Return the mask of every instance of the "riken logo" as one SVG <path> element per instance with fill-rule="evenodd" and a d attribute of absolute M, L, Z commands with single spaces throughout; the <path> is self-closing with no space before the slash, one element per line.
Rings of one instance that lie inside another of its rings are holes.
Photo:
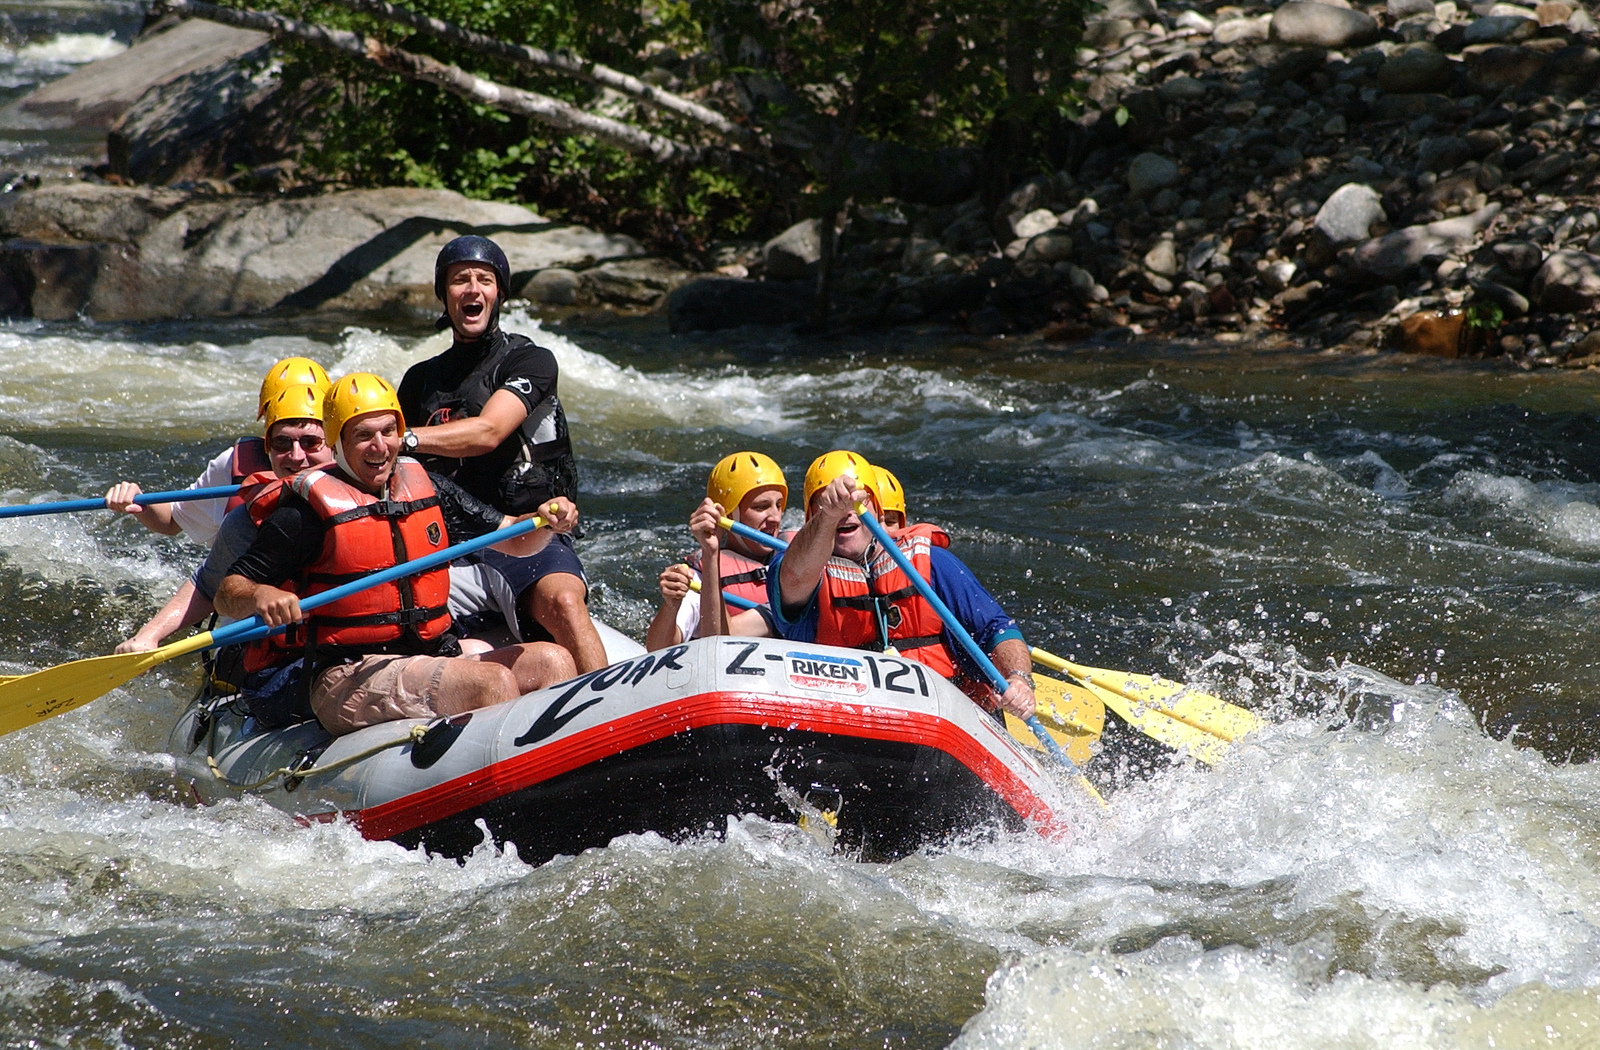
<path fill-rule="evenodd" d="M 862 696 L 868 692 L 869 685 L 863 678 L 864 664 L 857 659 L 821 654 L 790 651 L 785 654 L 788 665 L 788 679 L 791 685 L 801 689 L 853 696 Z"/>

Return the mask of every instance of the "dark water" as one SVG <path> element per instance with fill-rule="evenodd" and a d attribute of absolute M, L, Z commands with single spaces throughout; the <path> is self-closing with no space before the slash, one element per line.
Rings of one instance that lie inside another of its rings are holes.
<path fill-rule="evenodd" d="M 584 471 L 585 557 L 601 616 L 639 634 L 653 609 L 655 572 L 685 548 L 683 523 L 714 460 L 741 446 L 770 451 L 797 483 L 813 455 L 842 444 L 890 467 L 905 482 L 915 515 L 939 522 L 1036 643 L 1086 662 L 1186 679 L 1260 711 L 1274 723 L 1213 770 L 1185 765 L 1125 780 L 1107 813 L 1073 810 L 1066 844 L 1023 833 L 949 844 L 886 866 L 828 854 L 799 830 L 732 815 L 722 833 L 679 842 L 643 835 L 540 867 L 482 850 L 462 866 L 361 839 L 346 825 L 305 828 L 254 802 L 194 809 L 171 782 L 165 734 L 192 687 L 192 668 L 178 661 L 81 710 L 0 741 L 0 1043 L 88 1046 L 406 1045 L 672 1047 L 842 1046 L 1327 1047 L 1584 1045 L 1600 1019 L 1600 915 L 1588 639 L 1600 557 L 1592 378 L 1375 359 L 1173 349 L 960 345 L 930 337 L 803 344 L 754 334 L 676 339 L 649 321 L 551 327 Z M 119 476 L 172 488 L 249 423 L 259 373 L 289 352 L 396 376 L 434 346 L 417 332 L 299 328 L 15 326 L 0 332 L 0 481 L 7 502 L 98 493 Z M 198 552 L 104 515 L 0 521 L 0 657 L 18 669 L 103 653 L 158 605 Z"/>

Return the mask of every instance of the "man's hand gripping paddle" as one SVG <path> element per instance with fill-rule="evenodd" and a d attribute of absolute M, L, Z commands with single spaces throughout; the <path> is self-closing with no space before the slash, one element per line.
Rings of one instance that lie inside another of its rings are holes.
<path fill-rule="evenodd" d="M 84 659 L 0 681 L 0 736 L 21 729 L 85 704 L 122 685 L 160 663 L 202 649 L 257 640 L 287 628 L 270 628 L 258 617 L 253 617 L 152 650 Z M 301 610 L 309 611 L 367 589 L 437 567 L 470 553 L 536 530 L 545 524 L 544 518 L 535 516 L 499 530 L 392 567 L 302 600 Z"/>

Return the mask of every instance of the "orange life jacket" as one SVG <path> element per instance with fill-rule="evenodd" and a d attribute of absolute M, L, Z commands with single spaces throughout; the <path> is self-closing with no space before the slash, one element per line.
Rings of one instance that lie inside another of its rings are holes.
<path fill-rule="evenodd" d="M 816 639 L 817 643 L 880 651 L 891 645 L 907 658 L 917 660 L 948 679 L 956 676 L 956 662 L 942 640 L 943 624 L 934 607 L 921 597 L 887 551 L 877 547 L 866 565 L 834 556 L 827 561 L 818 592 L 819 611 Z M 949 536 L 935 525 L 914 524 L 901 531 L 896 542 L 925 580 L 932 580 L 931 547 L 949 547 Z"/>
<path fill-rule="evenodd" d="M 320 556 L 283 587 L 303 599 L 442 548 L 450 542 L 437 494 L 424 468 L 412 459 L 398 459 L 384 499 L 373 496 L 324 468 L 307 469 L 262 492 L 251 504 L 252 514 L 265 521 L 285 486 L 307 501 L 327 526 Z M 361 654 L 396 653 L 411 655 L 431 652 L 429 643 L 444 635 L 452 623 L 448 608 L 449 566 L 443 566 L 390 583 L 371 587 L 312 611 L 306 623 L 256 644 L 246 661 L 247 669 L 256 670 L 280 662 L 298 650 L 309 649 L 314 656 L 333 647 Z"/>
<path fill-rule="evenodd" d="M 725 594 L 731 594 L 766 606 L 769 600 L 767 581 L 769 563 L 763 563 L 723 546 L 720 550 L 719 564 L 721 587 Z M 686 556 L 685 561 L 696 573 L 701 573 L 701 556 L 698 550 Z M 793 532 L 779 534 L 779 538 L 786 541 L 792 537 Z"/>

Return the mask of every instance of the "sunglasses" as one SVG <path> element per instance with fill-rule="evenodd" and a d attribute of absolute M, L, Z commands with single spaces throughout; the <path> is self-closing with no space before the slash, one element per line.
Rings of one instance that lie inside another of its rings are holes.
<path fill-rule="evenodd" d="M 325 440 L 322 436 L 307 434 L 297 438 L 287 435 L 276 435 L 269 441 L 270 450 L 277 453 L 288 453 L 297 445 L 306 453 L 316 452 L 324 446 Z"/>

